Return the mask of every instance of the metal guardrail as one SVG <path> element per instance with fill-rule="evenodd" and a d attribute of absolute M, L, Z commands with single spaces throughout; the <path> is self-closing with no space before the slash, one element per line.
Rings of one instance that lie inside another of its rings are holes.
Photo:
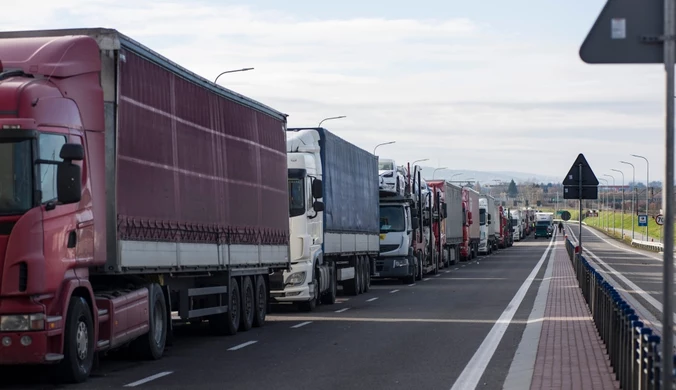
<path fill-rule="evenodd" d="M 676 389 L 676 380 L 664 386 L 661 379 L 661 358 L 660 337 L 653 334 L 653 330 L 647 326 L 640 320 L 635 311 L 620 295 L 582 255 L 576 252 L 576 246 L 567 238 L 564 244 L 575 271 L 579 286 L 592 314 L 593 319 L 599 334 L 605 344 L 616 378 L 620 383 L 620 387 L 625 390 L 647 390 Z M 671 357 L 676 364 L 676 355 Z M 673 376 L 676 377 L 676 369 Z"/>
<path fill-rule="evenodd" d="M 663 252 L 664 247 L 663 243 L 656 242 L 650 241 L 646 241 L 634 239 L 632 239 L 631 245 L 638 248 L 654 251 L 661 252 Z"/>

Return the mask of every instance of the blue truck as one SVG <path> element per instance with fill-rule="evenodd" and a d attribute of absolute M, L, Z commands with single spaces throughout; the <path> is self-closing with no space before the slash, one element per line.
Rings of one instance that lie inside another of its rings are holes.
<path fill-rule="evenodd" d="M 338 285 L 349 295 L 356 295 L 370 291 L 371 271 L 379 251 L 380 225 L 378 160 L 376 156 L 352 144 L 323 128 L 288 128 L 287 133 L 287 156 L 290 228 L 290 269 L 283 272 L 284 289 L 270 292 L 276 302 L 292 302 L 304 311 L 312 311 L 319 303 L 330 304 L 335 303 Z"/>

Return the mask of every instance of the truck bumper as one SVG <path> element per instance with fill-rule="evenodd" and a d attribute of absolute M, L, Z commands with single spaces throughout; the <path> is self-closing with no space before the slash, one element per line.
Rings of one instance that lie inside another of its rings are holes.
<path fill-rule="evenodd" d="M 390 257 L 386 258 L 376 258 L 376 269 L 371 278 L 402 278 L 411 275 L 411 268 L 414 264 L 409 263 L 408 257 Z"/>
<path fill-rule="evenodd" d="M 64 357 L 60 354 L 50 353 L 48 338 L 49 340 L 48 331 L 39 331 L 37 332 L 4 332 L 0 333 L 0 365 L 40 364 L 55 363 L 59 361 Z"/>
<path fill-rule="evenodd" d="M 271 290 L 270 295 L 273 301 L 280 302 L 301 302 L 308 301 L 314 297 L 310 294 L 315 290 L 310 288 L 310 282 L 312 282 L 313 272 L 313 264 L 310 262 L 301 262 L 303 263 L 291 264 L 291 271 L 283 271 L 282 278 L 284 284 L 281 285 L 283 289 L 280 289 L 279 283 L 273 287 L 271 285 Z M 285 285 L 286 282 L 292 275 L 301 272 L 305 272 L 305 279 L 301 284 L 293 286 L 291 285 Z M 275 286 L 278 289 L 273 289 Z"/>

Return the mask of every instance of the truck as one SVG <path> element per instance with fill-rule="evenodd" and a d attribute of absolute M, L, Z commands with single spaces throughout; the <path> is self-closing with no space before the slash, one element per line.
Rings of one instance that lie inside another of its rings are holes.
<path fill-rule="evenodd" d="M 414 237 L 413 246 L 414 255 L 419 263 L 418 272 L 415 279 L 420 280 L 428 273 L 437 274 L 439 269 L 439 263 L 434 251 L 435 243 L 432 225 L 433 192 L 425 180 L 421 177 L 421 170 L 419 166 L 415 165 L 411 173 L 410 163 L 407 171 L 408 183 L 412 190 L 412 196 L 415 202 L 416 217 L 420 221 Z"/>
<path fill-rule="evenodd" d="M 443 267 L 457 264 L 460 256 L 460 247 L 463 242 L 463 228 L 466 221 L 466 216 L 463 208 L 462 195 L 462 189 L 444 180 L 427 182 L 433 190 L 434 189 L 437 195 L 435 201 L 433 226 L 435 239 L 435 252 L 437 257 L 441 259 L 441 263 Z"/>
<path fill-rule="evenodd" d="M 497 214 L 495 200 L 490 194 L 481 194 L 479 199 L 481 235 L 479 246 L 479 254 L 490 254 L 497 249 L 497 237 L 499 234 L 499 217 Z"/>
<path fill-rule="evenodd" d="M 380 245 L 379 254 L 375 262 L 375 269 L 372 274 L 373 278 L 397 278 L 408 284 L 414 283 L 419 272 L 420 260 L 414 253 L 414 240 L 419 227 L 418 215 L 415 207 L 416 203 L 408 186 L 405 186 L 405 196 L 401 196 L 386 189 L 380 191 Z"/>
<path fill-rule="evenodd" d="M 500 217 L 500 233 L 498 243 L 498 248 L 506 248 L 511 247 L 513 242 L 512 233 L 511 218 L 511 214 L 509 209 L 503 206 L 498 206 L 498 213 Z"/>
<path fill-rule="evenodd" d="M 264 325 L 271 291 L 283 282 L 270 274 L 289 267 L 289 234 L 284 137 L 287 115 L 202 78 L 111 28 L 6 32 L 0 33 L 0 318 L 2 324 L 0 365 L 50 364 L 61 382 L 84 382 L 89 377 L 95 355 L 127 346 L 140 358 L 159 359 L 172 338 L 173 320 L 194 322 L 208 320 L 214 334 L 230 335 Z"/>
<path fill-rule="evenodd" d="M 371 282 L 371 272 L 380 249 L 379 196 L 378 160 L 376 156 L 354 145 L 323 128 L 287 128 L 287 156 L 289 197 L 290 207 L 289 213 L 291 266 L 289 270 L 281 270 L 284 287 L 272 291 L 273 300 L 278 303 L 292 302 L 302 311 L 313 311 L 318 304 L 333 304 L 336 300 L 338 285 L 349 295 L 358 295 L 369 291 Z"/>
<path fill-rule="evenodd" d="M 513 229 L 513 241 L 521 241 L 523 234 L 523 230 L 521 215 L 521 211 L 516 209 L 512 209 L 511 212 L 512 217 L 511 222 Z"/>
<path fill-rule="evenodd" d="M 539 212 L 535 214 L 535 231 L 534 238 L 542 237 L 547 238 L 553 236 L 553 213 L 543 212 Z"/>
<path fill-rule="evenodd" d="M 474 218 L 480 218 L 479 203 L 479 192 L 468 186 L 462 186 L 462 198 L 465 217 L 465 223 L 463 227 L 463 242 L 460 248 L 460 254 L 461 260 L 466 261 L 473 259 L 478 255 L 478 251 L 480 239 L 480 221 Z"/>

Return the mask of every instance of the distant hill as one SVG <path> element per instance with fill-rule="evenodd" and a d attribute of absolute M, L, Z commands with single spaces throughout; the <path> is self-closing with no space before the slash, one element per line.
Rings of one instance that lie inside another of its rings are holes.
<path fill-rule="evenodd" d="M 529 173 L 505 171 L 495 171 L 495 172 L 464 170 L 437 170 L 434 175 L 434 179 L 443 179 L 450 180 L 454 174 L 453 181 L 462 180 L 473 178 L 473 181 L 478 181 L 483 184 L 494 183 L 494 179 L 504 182 L 508 182 L 513 179 L 517 184 L 525 182 L 550 183 L 560 183 L 562 178 Z M 435 168 L 422 166 L 422 177 L 432 179 Z"/>

